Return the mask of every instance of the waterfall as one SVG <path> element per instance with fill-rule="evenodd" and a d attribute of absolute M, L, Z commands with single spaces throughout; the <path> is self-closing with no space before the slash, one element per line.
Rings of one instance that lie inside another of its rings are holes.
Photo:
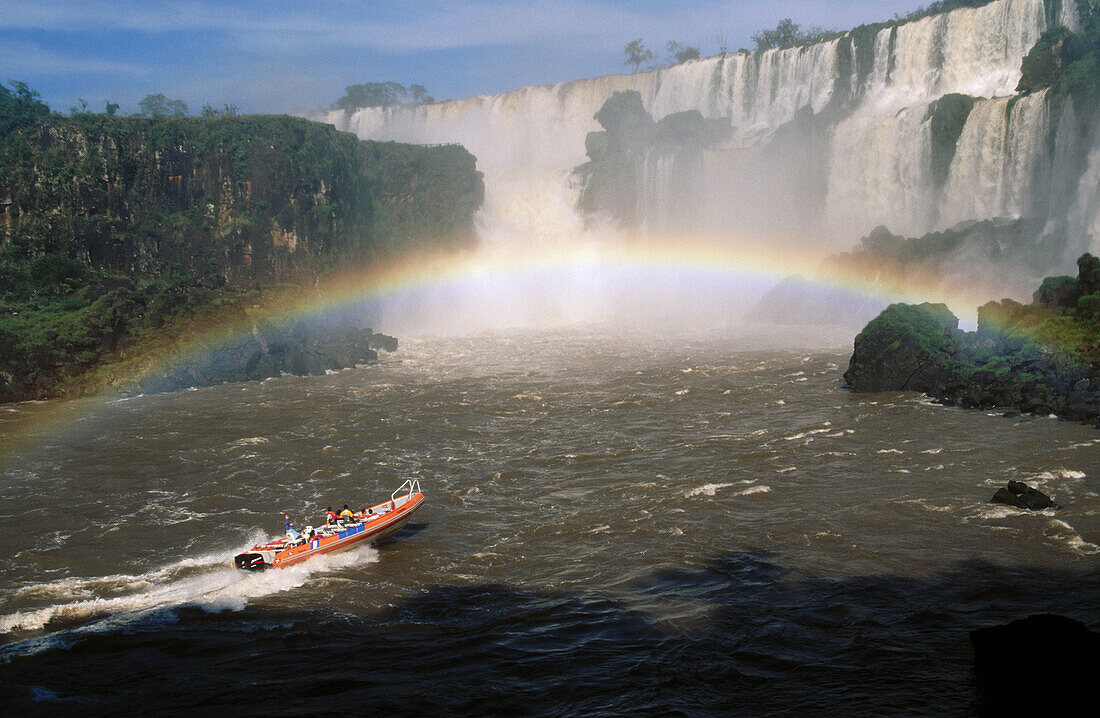
<path fill-rule="evenodd" d="M 1048 119 L 1046 95 L 1045 91 L 1020 98 L 999 98 L 976 103 L 960 136 L 940 207 L 941 223 L 946 226 L 968 219 L 1005 216 L 1018 217 L 1026 214 L 1033 183 L 1045 154 Z"/>
<path fill-rule="evenodd" d="M 1035 192 L 1039 206 L 1052 205 L 1050 132 L 1059 126 L 1059 118 L 1050 118 L 1044 93 L 1013 99 L 1022 59 L 1049 24 L 1045 0 L 997 0 L 979 8 L 964 8 L 871 32 L 862 30 L 810 46 L 710 57 L 651 72 L 612 75 L 422 106 L 360 109 L 350 116 L 334 111 L 327 120 L 364 138 L 419 143 L 460 142 L 476 156 L 486 182 L 486 201 L 480 217 L 481 228 L 514 244 L 513 234 L 522 233 L 525 242 L 559 242 L 583 232 L 569 171 L 585 161 L 585 134 L 599 128 L 592 116 L 614 91 L 636 90 L 654 118 L 690 109 L 730 122 L 732 139 L 702 157 L 699 175 L 686 192 L 676 187 L 685 181 L 682 169 L 660 156 L 645 162 L 638 193 L 645 205 L 639 214 L 650 229 L 684 216 L 711 223 L 710 231 L 736 233 L 738 221 L 766 221 L 738 204 L 772 208 L 797 205 L 798 222 L 780 226 L 782 232 L 811 232 L 822 252 L 847 246 L 878 223 L 911 236 L 943 228 L 962 220 L 1027 215 Z M 943 188 L 932 178 L 930 104 L 949 92 L 978 97 L 965 123 Z M 767 177 L 761 152 L 781 128 L 807 113 L 826 119 L 825 144 L 790 160 L 780 176 L 797 188 L 787 197 L 777 177 Z M 1057 20 L 1073 28 L 1078 23 L 1075 1 L 1061 2 Z M 1075 212 L 1083 218 L 1097 202 L 1077 197 Z M 1093 148 L 1090 179 L 1100 170 L 1100 149 Z M 1078 222 L 1095 232 L 1100 216 Z M 814 183 L 823 185 L 817 193 L 803 191 Z M 761 193 L 781 195 L 760 202 Z"/>

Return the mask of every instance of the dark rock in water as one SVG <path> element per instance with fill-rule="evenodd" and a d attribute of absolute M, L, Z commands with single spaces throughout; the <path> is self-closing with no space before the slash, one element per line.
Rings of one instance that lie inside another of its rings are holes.
<path fill-rule="evenodd" d="M 1100 635 L 1076 620 L 1052 614 L 1038 614 L 1003 625 L 977 629 L 969 633 L 975 654 L 975 674 L 986 712 L 990 715 L 1074 715 L 1088 713 L 1081 707 L 1095 702 L 1094 682 L 1100 668 Z"/>
<path fill-rule="evenodd" d="M 999 488 L 989 502 L 1009 505 L 1028 510 L 1040 510 L 1049 508 L 1060 509 L 1060 506 L 1040 491 L 1021 482 L 1009 480 L 1007 487 Z"/>
<path fill-rule="evenodd" d="M 909 390 L 941 393 L 953 378 L 952 360 L 958 353 L 958 319 L 942 304 L 925 303 L 918 305 L 893 304 L 865 326 L 855 340 L 854 352 L 844 378 L 854 391 L 865 392 Z"/>
<path fill-rule="evenodd" d="M 870 322 L 856 338 L 853 355 L 844 377 L 854 392 L 922 391 L 948 405 L 987 409 L 1002 407 L 1043 415 L 1055 415 L 1100 427 L 1100 336 L 1092 312 L 1100 318 L 1100 292 L 1093 291 L 1100 283 L 1100 259 L 1086 253 L 1079 260 L 1079 278 L 1051 277 L 1036 293 L 1035 303 L 1026 306 L 1009 299 L 987 303 L 979 308 L 977 332 L 959 332 L 956 318 L 942 305 L 892 305 Z M 1074 302 L 1073 311 L 1063 303 Z"/>
<path fill-rule="evenodd" d="M 301 322 L 286 330 L 263 323 L 254 326 L 251 332 L 220 343 L 199 355 L 175 362 L 168 367 L 143 378 L 136 389 L 145 393 L 157 393 L 237 381 L 260 380 L 286 374 L 305 376 L 315 375 L 377 361 L 377 349 L 396 351 L 397 339 L 365 329 L 345 327 L 314 327 Z"/>

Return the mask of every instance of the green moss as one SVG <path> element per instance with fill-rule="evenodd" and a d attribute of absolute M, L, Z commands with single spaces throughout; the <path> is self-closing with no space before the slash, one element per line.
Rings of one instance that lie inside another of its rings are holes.
<path fill-rule="evenodd" d="M 958 140 L 975 102 L 975 98 L 965 95 L 952 93 L 943 96 L 930 106 L 931 158 L 931 170 L 933 179 L 937 187 L 942 187 L 945 183 L 956 152 Z"/>

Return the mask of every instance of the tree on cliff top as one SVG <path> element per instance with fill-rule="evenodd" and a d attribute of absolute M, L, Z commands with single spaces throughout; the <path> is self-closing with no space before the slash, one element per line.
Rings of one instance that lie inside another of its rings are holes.
<path fill-rule="evenodd" d="M 837 35 L 836 31 L 826 28 L 815 26 L 803 31 L 800 25 L 796 23 L 790 18 L 781 19 L 775 28 L 762 30 L 752 35 L 752 39 L 756 44 L 758 50 L 766 50 L 772 48 L 782 48 L 819 42 Z"/>
<path fill-rule="evenodd" d="M 628 43 L 624 48 L 624 52 L 627 57 L 623 65 L 633 65 L 635 73 L 639 70 L 641 65 L 652 61 L 655 56 L 652 50 L 645 47 L 641 38 L 636 38 Z"/>
<path fill-rule="evenodd" d="M 41 102 L 39 92 L 30 89 L 24 82 L 13 81 L 11 90 L 0 83 L 0 139 L 4 138 L 11 132 L 25 126 L 33 125 L 49 114 L 49 108 L 45 103 Z"/>
<path fill-rule="evenodd" d="M 399 83 L 389 81 L 385 82 L 372 82 L 350 85 L 345 88 L 345 95 L 337 100 L 333 105 L 333 109 L 341 109 L 349 113 L 361 108 L 370 107 L 382 107 L 409 104 L 433 104 L 435 100 L 422 85 L 412 84 L 407 88 Z"/>
<path fill-rule="evenodd" d="M 188 111 L 187 105 L 183 101 L 169 99 L 162 93 L 146 95 L 139 103 L 142 116 L 151 118 L 174 117 L 183 117 L 187 115 Z"/>
<path fill-rule="evenodd" d="M 684 46 L 675 41 L 669 41 L 666 46 L 669 53 L 672 64 L 682 64 L 688 61 L 700 58 L 700 50 L 696 47 Z"/>

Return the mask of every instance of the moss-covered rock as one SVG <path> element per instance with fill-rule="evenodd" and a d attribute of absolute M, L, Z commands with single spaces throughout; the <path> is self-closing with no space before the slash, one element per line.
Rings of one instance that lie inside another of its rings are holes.
<path fill-rule="evenodd" d="M 985 408 L 1004 406 L 1041 414 L 1060 414 L 1069 419 L 1100 424 L 1100 319 L 1090 312 L 1094 295 L 1078 296 L 1078 289 L 1095 268 L 1088 254 L 1078 263 L 1082 273 L 1069 284 L 1062 278 L 1049 278 L 1035 294 L 1035 302 L 1026 306 L 1008 299 L 988 303 L 979 308 L 977 332 L 958 332 L 956 319 L 941 305 L 893 305 L 879 315 L 856 337 L 853 355 L 844 377 L 854 391 L 914 390 L 926 392 L 946 403 Z"/>
<path fill-rule="evenodd" d="M 954 374 L 958 347 L 958 320 L 945 305 L 924 303 L 920 305 L 893 304 L 871 321 L 856 337 L 854 352 L 844 378 L 853 391 L 868 392 L 893 390 L 942 391 Z"/>

